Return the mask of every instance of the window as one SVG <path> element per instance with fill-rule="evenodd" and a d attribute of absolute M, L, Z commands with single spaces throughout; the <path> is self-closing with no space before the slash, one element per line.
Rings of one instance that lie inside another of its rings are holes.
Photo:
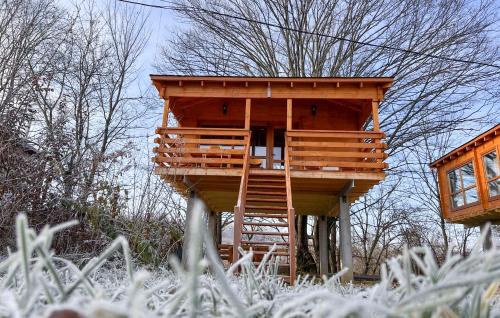
<path fill-rule="evenodd" d="M 500 195 L 500 171 L 498 158 L 496 150 L 486 154 L 483 158 L 484 164 L 484 168 L 486 176 L 488 192 L 489 197 L 494 197 Z"/>
<path fill-rule="evenodd" d="M 474 169 L 472 162 L 470 162 L 462 166 L 449 172 L 448 177 L 450 187 L 451 197 L 453 208 L 459 208 L 463 206 L 472 204 L 478 202 L 478 194 L 475 180 Z"/>

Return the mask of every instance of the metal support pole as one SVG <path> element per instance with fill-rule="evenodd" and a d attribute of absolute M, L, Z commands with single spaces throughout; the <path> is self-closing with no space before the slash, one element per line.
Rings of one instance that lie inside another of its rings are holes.
<path fill-rule="evenodd" d="M 492 243 L 492 234 L 491 225 L 487 224 L 488 223 L 484 223 L 480 225 L 480 230 L 482 234 L 485 231 L 487 231 L 484 242 L 483 243 L 483 251 L 486 251 L 491 249 L 493 244 Z"/>
<path fill-rule="evenodd" d="M 328 244 L 327 221 L 325 216 L 321 216 L 318 218 L 319 234 L 319 255 L 320 259 L 319 263 L 320 271 L 320 276 L 322 277 L 328 274 Z"/>
<path fill-rule="evenodd" d="M 344 188 L 339 194 L 339 201 L 340 217 L 339 221 L 340 239 L 341 268 L 341 269 L 348 268 L 348 271 L 341 278 L 342 283 L 353 282 L 353 268 L 352 245 L 351 231 L 350 212 L 350 206 L 347 195 L 352 189 L 354 185 L 354 181 L 352 179 Z"/>

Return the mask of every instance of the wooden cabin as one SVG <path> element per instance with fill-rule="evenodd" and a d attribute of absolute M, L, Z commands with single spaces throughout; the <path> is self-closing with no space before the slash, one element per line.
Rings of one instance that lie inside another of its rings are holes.
<path fill-rule="evenodd" d="M 499 164 L 500 144 L 500 123 L 494 127 L 459 147 L 448 153 L 432 163 L 431 167 L 437 169 L 439 186 L 441 210 L 445 219 L 450 222 L 464 224 L 470 226 L 476 226 L 484 224 L 485 222 L 500 223 L 500 168 Z"/>
<path fill-rule="evenodd" d="M 189 192 L 203 201 L 211 215 L 234 210 L 234 238 L 232 246 L 220 246 L 221 255 L 226 255 L 231 262 L 239 257 L 237 246 L 252 248 L 257 256 L 265 253 L 270 246 L 276 244 L 275 255 L 284 260 L 291 282 L 295 277 L 295 215 L 337 216 L 344 213 L 341 229 L 344 245 L 343 266 L 352 267 L 352 254 L 349 261 L 350 245 L 349 204 L 356 200 L 385 177 L 384 133 L 380 130 L 377 107 L 392 83 L 393 78 L 291 78 L 223 77 L 152 75 L 151 79 L 161 98 L 165 100 L 162 125 L 155 130 L 157 134 L 154 161 L 157 165 L 155 172 L 182 193 Z M 322 254 L 322 270 L 324 274 L 327 255 Z M 175 127 L 169 127 L 169 116 L 175 117 Z M 319 250 L 329 244 L 324 237 Z"/>

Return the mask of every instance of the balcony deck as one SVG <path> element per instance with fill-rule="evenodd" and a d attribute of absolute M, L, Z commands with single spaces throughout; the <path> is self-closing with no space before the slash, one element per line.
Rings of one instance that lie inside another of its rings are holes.
<path fill-rule="evenodd" d="M 291 130 L 286 132 L 286 146 L 289 156 L 287 164 L 289 166 L 293 203 L 296 213 L 314 215 L 338 215 L 338 201 L 336 196 L 349 181 L 354 180 L 354 189 L 349 195 L 349 201 L 353 202 L 386 177 L 384 171 L 388 165 L 382 161 L 387 157 L 383 150 L 387 147 L 381 140 L 384 136 L 382 132 L 362 131 Z M 189 187 L 196 187 L 200 195 L 213 211 L 232 211 L 238 196 L 244 161 L 250 145 L 250 131 L 243 129 L 209 128 L 163 128 L 155 130 L 160 136 L 154 140 L 159 145 L 153 149 L 156 155 L 153 159 L 158 165 L 155 171 L 181 192 Z M 265 176 L 285 176 L 285 170 L 261 169 L 259 159 L 249 158 L 250 173 Z M 283 190 L 276 186 L 276 191 Z M 273 191 L 273 187 L 266 190 Z"/>

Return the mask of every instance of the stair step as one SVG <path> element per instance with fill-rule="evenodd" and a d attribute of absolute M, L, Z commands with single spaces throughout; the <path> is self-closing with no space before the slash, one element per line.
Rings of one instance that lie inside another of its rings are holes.
<path fill-rule="evenodd" d="M 253 184 L 248 184 L 247 187 L 250 188 L 254 188 L 265 189 L 263 188 L 270 189 L 282 189 L 286 188 L 286 185 L 273 185 L 261 184 L 263 185 L 257 184 L 259 185 Z"/>
<path fill-rule="evenodd" d="M 275 214 L 257 213 L 246 213 L 245 212 L 244 217 L 250 217 L 267 218 L 288 218 L 288 215 L 284 214 Z"/>
<path fill-rule="evenodd" d="M 245 205 L 245 209 L 258 210 L 287 210 L 287 207 L 285 206 L 267 206 L 261 205 L 263 206 L 257 205 Z"/>
<path fill-rule="evenodd" d="M 288 236 L 289 234 L 290 233 L 284 232 L 271 232 L 253 231 L 247 231 L 243 230 L 242 233 L 243 234 L 259 235 L 274 236 Z"/>
<path fill-rule="evenodd" d="M 290 244 L 287 242 L 281 242 L 263 241 L 252 241 L 242 240 L 241 243 L 243 245 L 271 245 L 271 246 L 276 244 L 277 245 L 284 245 L 288 246 Z"/>
<path fill-rule="evenodd" d="M 248 190 L 247 192 L 247 196 L 249 194 L 263 195 L 274 196 L 286 196 L 286 192 L 274 192 L 270 191 L 268 192 L 264 191 Z"/>
<path fill-rule="evenodd" d="M 285 199 L 267 198 L 255 197 L 249 198 L 248 196 L 246 199 L 247 201 L 258 202 L 282 202 L 284 203 L 288 201 Z"/>
<path fill-rule="evenodd" d="M 249 184 L 251 182 L 262 182 L 279 183 L 286 183 L 286 180 L 284 179 L 277 179 L 259 178 L 252 178 L 248 179 Z"/>
<path fill-rule="evenodd" d="M 243 222 L 243 225 L 252 226 L 259 226 L 282 227 L 288 227 L 288 223 L 275 223 L 257 222 Z"/>
<path fill-rule="evenodd" d="M 284 177 L 285 175 L 285 171 L 283 170 L 272 170 L 255 168 L 251 168 L 249 172 L 249 175 L 253 177 L 253 176 L 257 176 L 276 177 Z"/>
<path fill-rule="evenodd" d="M 289 256 L 289 253 L 287 252 L 279 252 L 273 251 L 271 254 L 271 255 L 276 256 Z M 264 255 L 269 253 L 269 251 L 252 251 L 254 255 Z"/>

